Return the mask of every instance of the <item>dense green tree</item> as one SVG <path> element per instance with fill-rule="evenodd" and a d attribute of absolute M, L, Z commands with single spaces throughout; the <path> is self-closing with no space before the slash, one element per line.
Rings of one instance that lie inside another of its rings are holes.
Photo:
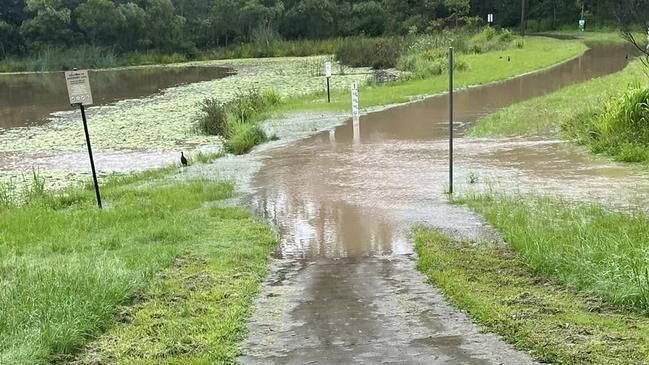
<path fill-rule="evenodd" d="M 73 40 L 73 33 L 70 27 L 71 19 L 71 10 L 63 7 L 61 0 L 27 0 L 25 9 L 29 13 L 35 14 L 34 16 L 24 21 L 20 27 L 20 31 L 23 36 L 32 47 L 39 47 L 45 45 L 67 45 Z"/>
<path fill-rule="evenodd" d="M 473 23 L 476 16 L 484 20 L 489 13 L 494 13 L 497 26 L 517 28 L 521 20 L 521 5 L 525 2 L 529 28 L 534 32 L 572 25 L 576 28 L 582 9 L 588 25 L 613 23 L 617 21 L 615 14 L 621 14 L 626 23 L 642 24 L 645 18 L 627 10 L 645 4 L 648 0 L 0 0 L 0 57 L 31 51 L 37 51 L 43 47 L 65 47 L 86 44 L 112 48 L 119 51 L 146 50 L 189 53 L 198 48 L 225 46 L 243 42 L 268 45 L 280 37 L 288 39 L 339 37 L 363 34 L 371 36 L 428 32 Z"/>
<path fill-rule="evenodd" d="M 114 2 L 110 0 L 90 0 L 78 6 L 75 12 L 77 23 L 80 29 L 88 38 L 91 44 L 99 44 L 108 45 L 117 41 L 121 35 L 120 31 L 125 29 L 124 24 L 126 20 L 125 16 L 120 11 Z"/>

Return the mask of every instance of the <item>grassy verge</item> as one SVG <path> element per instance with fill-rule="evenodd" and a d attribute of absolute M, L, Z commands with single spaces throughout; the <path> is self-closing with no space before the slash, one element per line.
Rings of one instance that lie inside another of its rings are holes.
<path fill-rule="evenodd" d="M 486 246 L 453 241 L 433 229 L 418 228 L 416 232 L 416 245 L 420 260 L 418 266 L 445 294 L 455 305 L 467 311 L 469 315 L 491 331 L 503 336 L 518 349 L 528 351 L 539 361 L 560 364 L 649 364 L 649 319 L 644 316 L 614 309 L 596 297 L 566 289 L 541 276 L 532 273 L 519 255 L 505 246 Z"/>
<path fill-rule="evenodd" d="M 610 211 L 598 204 L 576 203 L 548 197 L 491 195 L 469 196 L 462 199 L 469 207 L 484 215 L 489 222 L 502 233 L 509 244 L 535 274 L 551 277 L 571 288 L 595 294 L 613 304 L 633 310 L 649 313 L 649 262 L 646 258 L 649 252 L 646 239 L 649 235 L 649 218 L 641 212 L 634 214 Z"/>
<path fill-rule="evenodd" d="M 518 75 L 551 66 L 581 54 L 586 50 L 586 46 L 579 41 L 563 41 L 541 37 L 528 37 L 523 47 L 462 56 L 462 63 L 466 64 L 465 71 L 456 74 L 456 87 L 460 88 L 475 85 L 501 80 Z M 445 91 L 448 83 L 446 75 L 442 74 L 422 79 L 404 81 L 387 84 L 383 86 L 369 85 L 363 88 L 360 95 L 362 107 L 366 108 L 407 102 Z M 278 108 L 278 112 L 285 112 L 301 110 L 344 111 L 349 109 L 349 90 L 333 90 L 332 95 L 332 103 L 326 103 L 321 94 L 311 94 L 288 100 Z M 512 62 L 507 62 L 507 57 L 511 58 Z"/>
<path fill-rule="evenodd" d="M 595 79 L 579 84 L 567 87 L 559 91 L 510 106 L 477 121 L 476 125 L 469 131 L 472 135 L 480 137 L 499 136 L 542 135 L 558 135 L 562 126 L 567 124 L 574 119 L 584 119 L 591 118 L 602 111 L 608 100 L 623 93 L 631 85 L 644 79 L 644 76 L 641 63 L 637 61 L 632 63 L 621 72 Z"/>
<path fill-rule="evenodd" d="M 268 254 L 275 242 L 271 231 L 239 209 L 221 207 L 218 202 L 233 195 L 232 185 L 212 181 L 194 180 L 170 183 L 165 177 L 171 168 L 110 181 L 103 189 L 106 210 L 95 210 L 92 190 L 73 190 L 54 196 L 36 188 L 22 205 L 4 204 L 0 209 L 0 248 L 3 254 L 0 260 L 0 364 L 42 364 L 70 360 L 88 341 L 106 329 L 112 328 L 91 347 L 94 359 L 110 357 L 110 363 L 198 363 L 233 362 L 237 352 L 237 344 L 244 334 L 246 317 L 259 283 L 265 275 Z M 133 302 L 135 306 L 115 310 L 119 306 Z M 123 342 L 112 342 L 112 338 L 121 338 Z M 116 318 L 120 325 L 110 327 Z"/>

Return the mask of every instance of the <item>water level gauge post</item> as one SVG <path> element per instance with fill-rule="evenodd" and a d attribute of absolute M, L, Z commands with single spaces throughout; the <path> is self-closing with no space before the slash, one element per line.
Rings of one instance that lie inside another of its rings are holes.
<path fill-rule="evenodd" d="M 89 157 L 96 196 L 96 198 L 99 209 L 102 209 L 102 204 L 101 197 L 92 150 L 88 127 L 85 106 L 92 105 L 93 101 L 89 80 L 88 70 L 75 70 L 65 72 L 65 76 L 69 99 L 71 105 L 79 107 L 81 113 Z"/>

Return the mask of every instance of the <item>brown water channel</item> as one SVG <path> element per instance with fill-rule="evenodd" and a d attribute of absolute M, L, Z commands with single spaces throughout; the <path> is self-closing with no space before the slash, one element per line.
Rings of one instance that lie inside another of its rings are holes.
<path fill-rule="evenodd" d="M 0 134 L 3 129 L 28 126 L 46 123 L 51 113 L 70 109 L 63 72 L 47 72 L 49 73 L 0 74 Z M 91 71 L 90 76 L 94 100 L 97 105 L 103 105 L 122 100 L 138 98 L 151 95 L 170 87 L 222 78 L 228 75 L 229 70 L 221 67 L 197 67 L 143 67 L 97 71 Z"/>
<path fill-rule="evenodd" d="M 244 364 L 349 364 L 353 363 L 456 364 L 526 364 L 532 362 L 526 355 L 515 351 L 494 336 L 483 334 L 462 314 L 452 309 L 416 270 L 410 230 L 414 224 L 423 223 L 475 240 L 498 238 L 481 219 L 463 207 L 449 205 L 443 193 L 447 179 L 447 97 L 439 96 L 417 103 L 367 115 L 360 119 L 360 133 L 355 133 L 351 122 L 284 148 L 267 152 L 264 166 L 253 181 L 252 206 L 262 216 L 272 221 L 278 228 L 280 243 L 271 277 L 265 287 L 250 325 L 251 335 L 245 345 Z M 456 95 L 457 129 L 460 135 L 456 143 L 457 182 L 460 190 L 466 190 L 467 175 L 475 174 L 483 181 L 491 179 L 508 189 L 550 191 L 578 197 L 615 198 L 612 186 L 624 197 L 631 191 L 644 189 L 642 172 L 593 158 L 558 141 L 513 139 L 501 140 L 471 139 L 462 136 L 468 124 L 507 105 L 551 92 L 568 85 L 621 70 L 627 64 L 624 47 L 596 46 L 582 57 L 547 70 L 491 85 L 464 90 Z"/>

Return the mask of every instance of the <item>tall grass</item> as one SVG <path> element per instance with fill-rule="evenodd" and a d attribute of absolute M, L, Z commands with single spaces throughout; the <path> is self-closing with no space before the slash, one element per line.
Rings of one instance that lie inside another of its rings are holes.
<path fill-rule="evenodd" d="M 113 308 L 147 285 L 152 274 L 169 265 L 175 256 L 197 242 L 205 232 L 208 220 L 200 210 L 204 203 L 229 197 L 232 193 L 231 185 L 205 181 L 191 181 L 169 186 L 160 186 L 142 189 L 115 184 L 106 186 L 103 192 L 107 208 L 103 212 L 95 209 L 92 190 L 72 190 L 61 196 L 48 195 L 38 187 L 25 203 L 6 208 L 0 215 L 0 249 L 3 253 L 0 259 L 0 364 L 40 364 L 75 352 L 85 341 L 110 323 Z"/>
<path fill-rule="evenodd" d="M 575 114 L 563 124 L 562 128 L 567 136 L 589 147 L 594 153 L 602 153 L 613 157 L 618 160 L 628 162 L 644 162 L 649 161 L 649 89 L 635 85 L 631 87 L 621 95 L 612 99 L 601 109 L 588 109 Z"/>
<path fill-rule="evenodd" d="M 228 152 L 236 154 L 243 154 L 249 152 L 253 147 L 266 141 L 268 137 L 258 124 L 272 107 L 277 106 L 281 101 L 280 96 L 272 91 L 261 91 L 254 89 L 244 93 L 238 94 L 232 101 L 222 102 L 214 98 L 205 99 L 201 106 L 202 113 L 197 126 L 202 134 L 221 136 L 225 141 L 225 147 Z"/>
<path fill-rule="evenodd" d="M 510 246 L 537 275 L 549 277 L 577 290 L 595 294 L 611 303 L 627 308 L 649 313 L 649 247 L 647 239 L 649 235 L 649 217 L 643 213 L 623 213 L 611 211 L 598 204 L 579 204 L 554 198 L 529 196 L 506 196 L 495 194 L 481 196 L 470 196 L 463 199 L 470 207 L 480 213 L 502 233 Z"/>

